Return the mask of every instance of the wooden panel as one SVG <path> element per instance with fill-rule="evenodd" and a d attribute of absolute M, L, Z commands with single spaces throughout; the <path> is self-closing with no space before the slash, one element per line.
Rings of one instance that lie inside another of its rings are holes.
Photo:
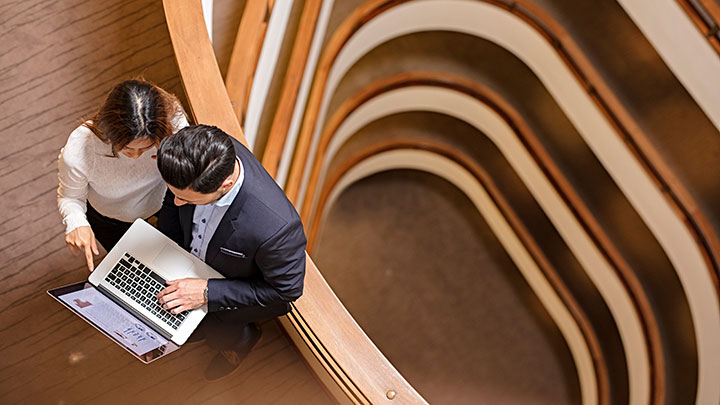
<path fill-rule="evenodd" d="M 303 9 L 297 34 L 286 73 L 279 104 L 275 113 L 262 162 L 265 167 L 272 176 L 276 175 L 297 99 L 299 89 L 307 62 L 320 9 L 322 4 L 320 0 L 307 0 Z"/>
<path fill-rule="evenodd" d="M 262 44 L 265 30 L 267 26 L 267 17 L 269 13 L 268 4 L 263 0 L 246 1 L 230 60 L 225 82 L 227 90 L 233 109 L 241 124 L 243 123 L 253 75 L 255 71 Z"/>

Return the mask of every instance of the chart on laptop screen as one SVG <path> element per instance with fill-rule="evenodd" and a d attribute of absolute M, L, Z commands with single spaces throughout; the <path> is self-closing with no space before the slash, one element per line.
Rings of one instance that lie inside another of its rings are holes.
<path fill-rule="evenodd" d="M 88 288 L 58 296 L 62 301 L 100 328 L 107 334 L 113 336 L 122 344 L 137 355 L 142 355 L 167 344 L 167 340 L 153 331 L 135 317 L 119 308 L 116 304 L 93 288 Z"/>

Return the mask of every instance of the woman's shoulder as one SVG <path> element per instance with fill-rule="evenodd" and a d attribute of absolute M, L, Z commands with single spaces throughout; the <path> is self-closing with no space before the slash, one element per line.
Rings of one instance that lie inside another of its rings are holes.
<path fill-rule="evenodd" d="M 105 144 L 92 132 L 92 130 L 83 123 L 71 132 L 61 154 L 63 160 L 69 164 L 71 163 L 86 162 L 96 154 L 98 147 Z"/>

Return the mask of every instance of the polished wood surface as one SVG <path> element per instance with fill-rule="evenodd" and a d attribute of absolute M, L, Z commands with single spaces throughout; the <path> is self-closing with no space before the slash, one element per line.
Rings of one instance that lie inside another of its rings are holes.
<path fill-rule="evenodd" d="M 702 0 L 695 2 L 688 0 L 676 0 L 709 43 L 718 54 L 720 54 L 720 28 L 718 24 L 720 21 L 720 5 L 710 0 Z"/>
<path fill-rule="evenodd" d="M 320 0 L 307 0 L 303 9 L 298 30 L 286 72 L 279 104 L 275 113 L 262 161 L 263 165 L 271 175 L 276 176 L 279 165 L 296 102 L 300 86 L 309 54 L 317 21 L 322 3 Z"/>
<path fill-rule="evenodd" d="M 713 279 L 716 290 L 720 291 L 718 258 L 720 254 L 720 241 L 714 228 L 698 202 L 675 172 L 666 162 L 649 138 L 640 128 L 631 115 L 610 89 L 596 69 L 562 26 L 532 0 L 521 0 L 510 4 L 494 0 L 480 0 L 495 6 L 503 8 L 525 20 L 551 43 L 603 113 L 617 130 L 618 136 L 625 140 L 630 150 L 645 166 L 648 174 L 663 189 L 672 207 L 684 218 L 689 231 L 696 236 L 699 248 L 705 252 L 705 257 L 713 270 L 710 275 Z M 363 24 L 377 15 L 405 2 L 407 0 L 371 0 L 363 3 L 354 10 L 329 37 L 320 59 L 305 113 L 305 118 L 300 132 L 286 191 L 292 199 L 299 194 L 300 185 L 294 185 L 303 175 L 304 167 L 310 151 L 310 145 L 330 69 L 340 51 L 352 34 L 361 28 Z"/>
<path fill-rule="evenodd" d="M 198 122 L 219 127 L 242 143 L 247 146 L 247 142 L 234 111 L 224 84 L 213 50 L 203 18 L 201 2 L 197 1 L 180 2 L 165 0 L 163 4 L 165 12 L 168 30 L 172 41 L 179 72 L 192 113 Z"/>
<path fill-rule="evenodd" d="M 129 396 L 149 402 L 196 403 L 243 403 L 328 404 L 332 401 L 274 322 L 263 323 L 263 337 L 235 375 L 212 383 L 204 381 L 203 371 L 214 354 L 205 344 L 191 344 L 149 365 L 144 365 L 46 294 L 46 290 L 86 279 L 88 274 L 83 258 L 72 256 L 64 244 L 64 230 L 56 205 L 57 157 L 70 132 L 97 109 L 114 83 L 141 75 L 184 99 L 161 3 L 149 0 L 111 0 L 100 2 L 66 1 L 0 2 L 2 25 L 0 32 L 0 127 L 3 145 L 0 155 L 0 205 L 4 208 L 0 225 L 0 275 L 4 287 L 0 295 L 0 403 L 125 403 Z"/>
<path fill-rule="evenodd" d="M 293 304 L 293 309 L 289 315 L 281 318 L 281 322 L 310 366 L 338 401 L 358 403 L 383 403 L 396 399 L 404 403 L 424 403 L 422 397 L 411 387 L 378 350 L 350 316 L 324 280 L 312 261 L 307 259 L 304 295 Z M 245 141 L 232 109 L 220 75 L 204 25 L 199 1 L 181 4 L 172 0 L 163 0 L 164 7 L 177 62 L 193 113 L 198 122 L 217 125 L 240 140 Z M 393 391 L 397 394 L 388 398 L 388 391 Z"/>
<path fill-rule="evenodd" d="M 267 2 L 256 0 L 246 2 L 234 44 L 225 80 L 227 92 L 236 115 L 242 126 L 244 120 L 253 75 L 257 67 L 257 63 L 260 52 L 270 10 Z"/>

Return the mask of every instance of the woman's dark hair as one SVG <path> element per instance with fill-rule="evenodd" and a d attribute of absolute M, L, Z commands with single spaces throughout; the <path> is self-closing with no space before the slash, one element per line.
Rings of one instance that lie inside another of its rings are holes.
<path fill-rule="evenodd" d="M 117 156 L 117 152 L 124 148 L 127 144 L 137 139 L 148 138 L 155 144 L 173 133 L 172 121 L 176 116 L 183 113 L 181 105 L 175 96 L 156 86 L 144 80 L 127 80 L 115 85 L 109 93 L 104 103 L 93 117 L 84 123 L 98 138 L 112 146 L 112 156 Z"/>
<path fill-rule="evenodd" d="M 209 194 L 219 189 L 225 179 L 232 174 L 235 166 L 236 156 L 231 137 L 215 126 L 198 125 L 185 127 L 172 136 L 163 139 L 158 150 L 157 159 L 157 165 L 160 173 L 165 182 L 178 189 L 189 189 L 204 194 Z"/>

